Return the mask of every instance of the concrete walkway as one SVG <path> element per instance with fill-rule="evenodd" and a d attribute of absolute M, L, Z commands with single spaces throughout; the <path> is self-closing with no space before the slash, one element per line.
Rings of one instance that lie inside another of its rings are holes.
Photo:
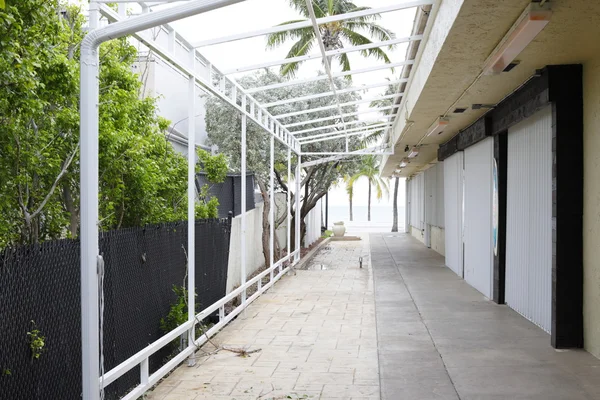
<path fill-rule="evenodd" d="M 368 264 L 368 236 L 361 242 L 330 242 L 313 260 L 308 270 L 297 271 L 297 275 L 283 277 L 277 284 L 248 307 L 245 314 L 236 319 L 215 337 L 214 342 L 218 346 L 251 350 L 262 349 L 246 358 L 224 350 L 207 357 L 198 352 L 199 361 L 196 367 L 181 366 L 147 395 L 147 399 L 175 400 L 200 399 L 224 400 L 319 399 L 351 399 L 374 400 L 380 397 L 372 272 Z M 359 269 L 358 259 L 361 255 L 365 261 L 363 269 Z M 215 350 L 208 344 L 204 349 L 209 352 Z"/>
<path fill-rule="evenodd" d="M 370 238 L 376 300 L 376 311 L 382 400 L 447 400 L 505 400 L 585 400 L 600 399 L 600 360 L 583 351 L 558 351 L 551 348 L 549 335 L 506 306 L 497 305 L 487 299 L 444 266 L 444 259 L 407 234 L 373 234 Z"/>

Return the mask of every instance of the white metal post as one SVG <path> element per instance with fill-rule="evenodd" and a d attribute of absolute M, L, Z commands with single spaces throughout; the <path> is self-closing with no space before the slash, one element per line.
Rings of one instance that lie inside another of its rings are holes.
<path fill-rule="evenodd" d="M 301 195 L 300 193 L 301 189 L 301 154 L 299 151 L 297 154 L 297 161 L 295 179 L 296 187 L 295 196 L 295 247 L 296 255 L 294 258 L 294 262 L 297 263 L 300 259 L 301 237 L 300 239 L 301 229 L 301 213 L 300 208 L 301 203 L 300 199 Z"/>
<path fill-rule="evenodd" d="M 193 347 L 195 339 L 195 253 L 195 201 L 196 197 L 195 180 L 195 171 L 196 159 L 195 144 L 196 140 L 195 121 L 196 85 L 194 76 L 190 76 L 188 91 L 189 96 L 188 103 L 188 180 L 187 184 L 188 210 L 188 286 L 188 320 L 193 323 L 188 333 L 188 346 Z M 195 366 L 195 352 L 193 352 L 188 359 L 188 366 Z M 195 55 L 192 51 L 190 61 L 191 69 L 195 70 Z"/>
<path fill-rule="evenodd" d="M 291 264 L 292 261 L 290 256 L 291 252 L 291 184 L 292 180 L 291 171 L 291 149 L 292 148 L 288 147 L 287 156 L 287 185 L 288 185 L 286 206 L 287 220 L 286 226 L 287 230 L 287 245 L 288 259 Z M 281 265 L 280 268 L 281 271 Z"/>
<path fill-rule="evenodd" d="M 275 258 L 274 238 L 275 232 L 275 197 L 274 174 L 274 166 L 275 150 L 274 152 L 275 143 L 274 136 L 271 136 L 270 141 L 270 208 L 269 218 L 270 230 L 269 234 L 270 252 L 270 267 L 272 268 L 274 264 Z M 273 269 L 271 269 L 270 276 L 270 280 L 273 281 Z"/>
<path fill-rule="evenodd" d="M 80 98 L 81 123 L 80 128 L 80 158 L 87 161 L 81 163 L 80 178 L 81 193 L 80 197 L 81 217 L 81 303 L 82 313 L 81 317 L 82 349 L 82 397 L 86 400 L 97 400 L 100 396 L 100 380 L 99 323 L 99 292 L 98 285 L 99 251 L 98 237 L 99 211 L 98 197 L 99 189 L 99 156 L 98 126 L 99 66 L 98 47 L 81 47 L 81 68 L 80 73 L 81 87 L 86 89 L 86 95 Z M 97 6 L 96 2 L 90 2 L 90 26 L 97 26 L 98 18 Z"/>
<path fill-rule="evenodd" d="M 410 218 L 411 212 L 410 207 L 411 189 L 410 180 L 406 178 L 405 183 L 405 215 L 404 232 L 409 234 L 410 230 Z"/>
<path fill-rule="evenodd" d="M 247 116 L 242 113 L 241 128 L 241 243 L 240 247 L 241 253 L 241 285 L 243 286 L 246 282 L 246 205 L 246 190 L 247 192 L 246 183 L 246 155 L 247 143 L 246 139 L 247 123 Z M 242 95 L 241 104 L 244 111 L 246 109 L 247 96 Z M 244 290 L 241 295 L 241 301 L 244 305 L 246 301 L 246 290 Z"/>

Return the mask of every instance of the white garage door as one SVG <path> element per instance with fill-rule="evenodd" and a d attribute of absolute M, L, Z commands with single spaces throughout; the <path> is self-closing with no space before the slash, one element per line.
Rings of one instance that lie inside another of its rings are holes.
<path fill-rule="evenodd" d="M 463 156 L 463 152 L 458 152 L 444 160 L 443 176 L 444 208 L 445 242 L 445 257 L 446 265 L 462 278 L 463 275 L 463 233 L 462 229 L 463 219 Z"/>
<path fill-rule="evenodd" d="M 506 247 L 506 304 L 548 332 L 551 328 L 552 247 L 552 109 L 548 107 L 509 130 L 508 141 L 507 184 L 507 224 Z"/>
<path fill-rule="evenodd" d="M 491 298 L 492 288 L 492 186 L 493 138 L 488 138 L 468 148 L 464 152 L 465 161 L 464 178 L 465 185 L 464 195 L 464 279 L 488 298 Z"/>

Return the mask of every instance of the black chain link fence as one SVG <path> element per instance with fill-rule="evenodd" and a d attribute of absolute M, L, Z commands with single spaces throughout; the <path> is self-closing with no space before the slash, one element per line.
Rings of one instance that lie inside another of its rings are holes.
<path fill-rule="evenodd" d="M 215 184 L 208 181 L 205 173 L 201 172 L 196 175 L 196 181 L 197 189 L 200 190 L 205 184 L 209 184 L 209 191 L 210 195 L 216 197 L 219 201 L 218 214 L 220 218 L 226 218 L 230 212 L 233 212 L 233 216 L 237 216 L 241 214 L 241 186 L 242 180 L 240 174 L 228 174 L 224 182 Z M 247 211 L 251 210 L 255 208 L 254 184 L 254 174 L 247 174 L 246 179 L 246 207 Z"/>
<path fill-rule="evenodd" d="M 0 251 L 0 400 L 41 399 L 79 399 L 81 395 L 81 358 L 80 247 L 77 240 L 61 240 Z M 187 223 L 183 222 L 126 229 L 102 233 L 100 237 L 100 249 L 105 261 L 104 301 L 104 363 L 106 372 L 165 334 L 160 327 L 160 320 L 168 315 L 171 306 L 177 299 L 172 286 L 185 286 L 186 272 Z M 196 275 L 197 301 L 203 309 L 225 296 L 231 223 L 230 219 L 196 221 Z M 139 383 L 139 368 L 135 368 L 106 388 L 106 399 L 118 399 Z M 173 348 L 167 346 L 150 358 L 150 373 L 157 371 L 172 355 Z M 30 332 L 36 330 L 45 338 L 43 350 L 37 360 L 32 357 Z"/>

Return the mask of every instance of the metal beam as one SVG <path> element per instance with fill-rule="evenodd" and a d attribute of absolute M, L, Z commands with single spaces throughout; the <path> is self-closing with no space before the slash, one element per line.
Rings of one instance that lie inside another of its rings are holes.
<path fill-rule="evenodd" d="M 396 108 L 399 106 L 390 106 L 384 107 L 364 110 L 346 114 L 340 115 L 336 115 L 310 120 L 302 121 L 286 125 L 283 125 L 287 128 L 290 128 L 304 125 L 332 120 L 342 117 L 346 118 L 347 117 L 351 117 L 363 114 L 367 114 Z"/>
<path fill-rule="evenodd" d="M 385 151 L 386 149 L 380 146 L 372 147 L 373 148 L 362 149 L 351 152 L 344 154 L 334 155 L 315 160 L 302 163 L 302 167 L 304 168 L 328 162 L 335 161 L 342 159 L 347 158 L 358 155 L 371 154 L 379 154 L 375 152 L 380 150 Z M 387 152 L 381 154 L 388 154 Z"/>
<path fill-rule="evenodd" d="M 326 141 L 331 140 L 338 139 L 351 136 L 357 136 L 365 134 L 375 133 L 376 132 L 381 131 L 381 129 L 373 129 L 371 130 L 363 130 L 345 134 L 341 134 L 333 136 L 329 136 L 313 139 L 308 140 L 300 143 L 302 144 L 300 145 L 304 145 L 313 143 Z"/>
<path fill-rule="evenodd" d="M 349 47 L 327 51 L 326 54 L 328 57 L 358 51 L 384 47 L 407 42 L 422 40 L 422 35 L 414 35 L 412 36 L 394 39 L 362 45 Z M 309 55 L 293 57 L 246 66 L 224 71 L 225 75 L 240 73 L 281 65 L 288 64 L 294 62 L 301 62 L 321 58 L 321 54 L 312 54 L 314 55 Z"/>
<path fill-rule="evenodd" d="M 314 128 L 307 129 L 299 131 L 292 132 L 293 135 L 295 135 L 322 130 L 330 128 L 335 128 L 341 126 L 338 124 L 333 124 L 331 125 L 330 125 Z M 377 119 L 351 121 L 347 123 L 348 125 L 353 124 L 368 122 L 378 122 L 382 123 L 387 121 L 380 121 L 380 119 L 384 118 L 388 118 L 392 116 L 393 115 L 389 115 L 387 116 L 382 116 Z"/>
<path fill-rule="evenodd" d="M 305 136 L 297 138 L 301 144 L 308 140 L 316 138 L 330 136 L 334 136 L 340 134 L 340 131 L 332 131 L 327 133 L 310 136 Z M 376 128 L 383 129 L 387 128 L 387 127 L 391 126 L 391 121 L 390 123 L 374 124 L 366 126 L 362 126 L 357 128 L 353 128 L 346 131 L 349 132 L 353 132 L 365 129 L 365 128 L 372 129 Z"/>
<path fill-rule="evenodd" d="M 230 35 L 222 37 L 196 42 L 194 45 L 195 48 L 210 46 L 264 35 L 309 27 L 311 26 L 311 21 L 303 21 L 296 23 L 276 26 L 243 33 Z M 317 25 L 328 23 L 384 13 L 433 4 L 434 0 L 412 0 L 414 1 L 405 2 L 398 4 L 384 7 L 368 9 L 356 12 L 335 15 L 317 19 Z"/>
<path fill-rule="evenodd" d="M 336 105 L 330 105 L 321 107 L 309 109 L 283 114 L 279 114 L 274 116 L 275 119 L 281 119 L 293 116 L 302 115 L 326 110 L 336 108 Z M 399 93 L 390 95 L 381 96 L 349 102 L 341 104 L 342 107 L 345 107 L 365 103 L 369 103 L 374 101 L 395 98 L 403 95 L 403 93 Z"/>
<path fill-rule="evenodd" d="M 270 85 L 255 88 L 247 89 L 247 93 L 253 93 L 282 88 L 322 80 L 328 79 L 328 75 L 317 75 L 319 76 L 296 80 L 292 80 Z M 403 61 L 401 62 L 391 63 L 370 67 L 333 74 L 333 78 L 338 78 L 356 74 L 367 73 L 387 69 L 392 69 L 399 66 L 412 65 L 414 61 Z"/>
<path fill-rule="evenodd" d="M 314 32 L 322 55 L 322 61 L 325 67 L 327 74 L 329 78 L 332 92 L 335 98 L 340 119 L 343 125 L 343 130 L 346 131 L 346 124 L 342 109 L 340 105 L 341 104 L 337 90 L 336 83 L 331 69 L 330 60 L 326 55 L 326 51 L 315 13 L 314 11 L 313 0 L 306 0 L 307 9 L 308 9 Z M 348 141 L 346 141 L 346 152 L 348 149 Z"/>
<path fill-rule="evenodd" d="M 290 99 L 282 100 L 270 103 L 262 104 L 263 107 L 268 108 L 280 105 L 287 104 L 319 98 L 324 97 L 332 96 L 335 94 L 332 92 L 324 92 Z M 338 95 L 358 91 L 398 84 L 399 83 L 405 82 L 409 79 L 398 79 L 393 81 L 386 81 L 378 82 L 373 84 L 354 87 L 338 90 L 337 93 Z"/>
<path fill-rule="evenodd" d="M 288 145 L 282 137 L 288 136 L 289 132 L 277 120 L 276 124 L 280 129 L 270 129 L 265 125 L 264 120 L 259 120 L 256 115 L 241 108 L 219 85 L 215 86 L 212 81 L 202 76 L 188 66 L 180 62 L 178 57 L 167 49 L 165 49 L 143 32 L 136 31 L 130 33 L 134 38 L 138 40 L 154 52 L 157 56 L 170 63 L 172 67 L 177 70 L 185 76 L 194 76 L 199 87 L 206 92 L 215 96 L 226 102 L 232 107 L 245 114 L 252 120 L 272 135 L 284 145 Z M 100 5 L 100 11 L 110 22 L 131 24 L 133 21 L 142 19 L 149 20 L 158 15 L 181 8 L 189 8 L 198 3 L 209 4 L 217 2 L 219 0 L 194 0 L 189 3 L 163 10 L 138 16 L 128 19 L 123 18 L 117 13 L 109 7 L 105 5 Z M 252 110 L 257 108 L 264 115 L 274 119 L 266 109 L 266 108 L 250 95 L 246 94 L 246 90 L 235 81 L 223 75 L 223 81 L 229 85 L 237 88 L 237 92 L 244 96 L 246 96 Z M 216 73 L 222 75 L 210 62 L 211 77 Z M 292 146 L 295 152 L 299 150 L 299 144 L 292 138 Z M 179 35 L 174 36 L 188 47 L 189 42 Z M 167 23 L 160 23 L 169 31 L 174 29 Z M 206 60 L 200 53 L 192 49 L 195 53 L 202 61 Z M 238 3 L 246 0 L 230 0 L 229 3 Z M 116 24 L 111 24 L 102 29 L 113 28 Z M 144 25 L 144 29 L 149 25 Z"/>

